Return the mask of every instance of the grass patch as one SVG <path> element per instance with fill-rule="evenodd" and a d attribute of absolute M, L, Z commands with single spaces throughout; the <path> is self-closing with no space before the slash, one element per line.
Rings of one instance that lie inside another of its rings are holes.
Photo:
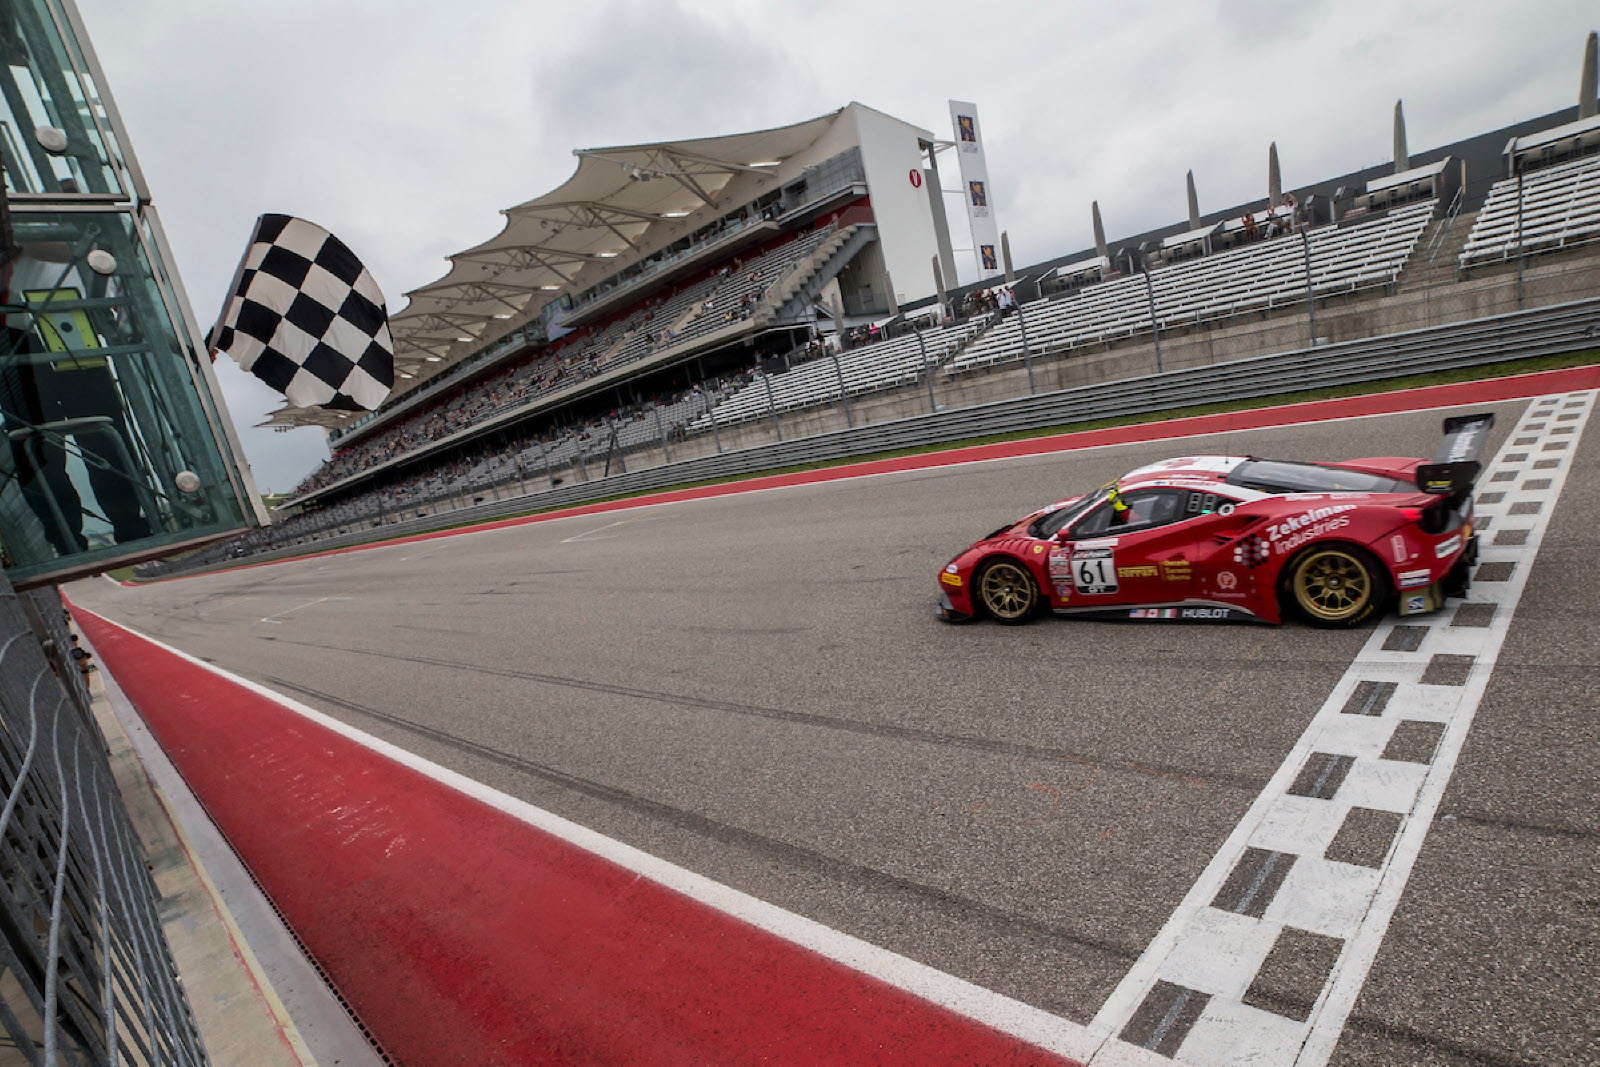
<path fill-rule="evenodd" d="M 133 580 L 133 566 L 129 565 L 115 568 L 105 572 L 107 576 L 116 581 L 121 582 Z"/>
<path fill-rule="evenodd" d="M 770 468 L 746 474 L 687 481 L 653 489 L 632 491 L 568 504 L 522 510 L 495 520 L 441 521 L 440 525 L 402 536 L 416 536 L 581 507 L 719 484 L 735 483 L 773 476 L 819 470 L 867 462 L 954 450 L 969 447 L 1209 415 L 1252 410 L 1261 408 L 1382 393 L 1590 365 L 1600 362 L 1600 348 L 1580 351 L 1332 387 L 1285 392 L 1234 401 L 1172 408 L 1158 411 L 1062 423 L 1035 429 L 969 437 L 931 444 Z M 302 552 L 280 559 L 285 560 L 318 554 L 328 549 L 308 547 Z M 393 536 L 380 528 L 373 530 L 371 541 L 386 540 Z"/>

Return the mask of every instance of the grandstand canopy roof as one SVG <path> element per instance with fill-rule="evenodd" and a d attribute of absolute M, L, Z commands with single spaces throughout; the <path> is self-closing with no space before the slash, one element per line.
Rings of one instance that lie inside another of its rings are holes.
<path fill-rule="evenodd" d="M 1365 191 L 1369 193 L 1406 184 L 1441 174 L 1449 164 L 1454 161 L 1452 157 L 1447 156 L 1435 162 L 1417 167 L 1395 174 L 1375 178 L 1368 182 Z"/>
<path fill-rule="evenodd" d="M 1198 242 L 1217 233 L 1221 227 L 1221 223 L 1212 223 L 1192 230 L 1170 236 L 1162 240 L 1161 247 L 1168 248 Z"/>
<path fill-rule="evenodd" d="M 1054 274 L 1059 277 L 1069 277 L 1076 274 L 1097 270 L 1104 272 L 1110 270 L 1110 258 L 1105 256 L 1097 256 L 1065 264 L 1055 269 Z"/>
<path fill-rule="evenodd" d="M 539 197 L 503 210 L 504 226 L 496 237 L 450 256 L 451 268 L 443 277 L 406 293 L 408 304 L 390 316 L 396 347 L 397 395 L 477 351 L 488 338 L 539 313 L 591 265 L 647 252 L 662 241 L 661 229 L 708 206 L 731 210 L 739 205 L 719 200 L 719 195 L 739 174 L 772 172 L 817 141 L 840 112 L 835 111 L 797 124 L 717 137 L 575 150 L 578 167 L 563 184 Z M 322 410 L 287 407 L 273 413 L 268 423 L 342 425 L 348 420 Z M 584 286 L 604 275 L 589 275 Z"/>
<path fill-rule="evenodd" d="M 1600 135 L 1600 114 L 1571 122 L 1540 132 L 1512 139 L 1507 146 L 1507 154 L 1515 154 L 1555 144 L 1565 140 L 1579 138 L 1592 141 L 1592 137 L 1584 136 L 1592 134 Z"/>

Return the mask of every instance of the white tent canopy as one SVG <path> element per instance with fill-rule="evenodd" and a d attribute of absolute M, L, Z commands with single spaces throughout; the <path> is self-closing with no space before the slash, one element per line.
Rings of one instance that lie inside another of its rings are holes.
<path fill-rule="evenodd" d="M 836 111 L 792 125 L 718 137 L 574 150 L 579 165 L 565 183 L 540 197 L 503 210 L 504 228 L 494 238 L 450 256 L 451 269 L 442 277 L 407 293 L 408 303 L 390 317 L 402 394 L 541 312 L 562 290 L 585 288 L 686 233 L 682 220 L 710 208 L 717 216 L 739 205 L 719 196 L 741 176 L 773 177 L 785 161 L 816 143 L 840 112 Z M 273 413 L 270 423 L 341 425 L 344 421 L 326 412 L 287 407 Z M 739 188 L 747 194 L 751 183 L 741 181 Z"/>

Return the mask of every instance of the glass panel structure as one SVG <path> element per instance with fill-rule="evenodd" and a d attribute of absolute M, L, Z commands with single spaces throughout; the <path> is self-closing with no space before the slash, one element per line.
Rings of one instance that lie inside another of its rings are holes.
<path fill-rule="evenodd" d="M 12 582 L 23 588 L 155 557 L 260 524 L 263 515 L 180 288 L 175 283 L 158 221 L 74 12 L 61 0 L 0 0 L 0 164 L 6 183 L 6 209 L 0 216 L 0 483 L 0 558 Z"/>

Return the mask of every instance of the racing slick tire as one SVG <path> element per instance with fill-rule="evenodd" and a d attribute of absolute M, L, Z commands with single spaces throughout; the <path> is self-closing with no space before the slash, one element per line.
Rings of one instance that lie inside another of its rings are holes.
<path fill-rule="evenodd" d="M 974 578 L 974 598 L 976 603 L 988 617 L 1003 625 L 1020 625 L 1032 621 L 1040 612 L 1044 604 L 1044 598 L 1032 574 L 1024 564 L 1007 557 L 997 557 L 985 562 L 977 571 Z"/>
<path fill-rule="evenodd" d="M 1384 612 L 1390 597 L 1389 583 L 1386 571 L 1371 555 L 1359 547 L 1343 543 L 1322 543 L 1308 547 L 1296 555 L 1283 570 L 1282 591 L 1284 601 L 1300 619 L 1312 627 L 1327 629 L 1352 629 L 1371 623 Z"/>

